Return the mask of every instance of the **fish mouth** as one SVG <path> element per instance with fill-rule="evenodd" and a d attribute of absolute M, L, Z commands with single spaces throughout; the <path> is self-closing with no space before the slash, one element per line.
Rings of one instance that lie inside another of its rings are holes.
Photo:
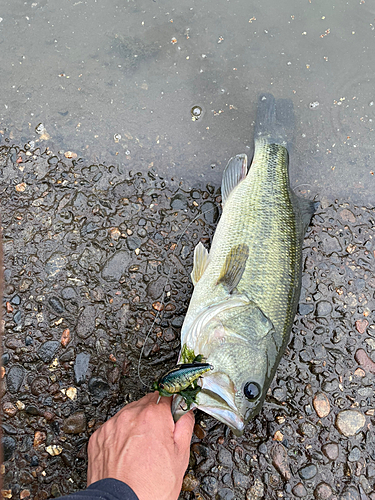
<path fill-rule="evenodd" d="M 202 389 L 197 395 L 196 402 L 191 405 L 190 409 L 199 409 L 227 425 L 236 435 L 240 435 L 244 432 L 245 422 L 244 418 L 240 413 L 235 403 L 235 393 L 233 384 L 225 374 L 217 372 L 209 376 L 204 377 L 198 382 Z M 172 407 L 172 411 L 175 421 L 176 421 L 188 411 L 184 400 L 179 394 L 173 397 Z"/>

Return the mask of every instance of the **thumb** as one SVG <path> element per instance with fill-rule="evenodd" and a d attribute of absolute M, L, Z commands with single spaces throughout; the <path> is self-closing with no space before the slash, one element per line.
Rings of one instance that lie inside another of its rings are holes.
<path fill-rule="evenodd" d="M 191 410 L 180 418 L 176 423 L 174 433 L 174 440 L 178 448 L 183 452 L 189 449 L 195 422 L 194 412 Z"/>

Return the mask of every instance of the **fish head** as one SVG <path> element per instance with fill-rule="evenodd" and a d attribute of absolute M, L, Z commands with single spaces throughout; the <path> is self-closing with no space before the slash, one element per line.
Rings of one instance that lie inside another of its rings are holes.
<path fill-rule="evenodd" d="M 280 346 L 272 323 L 254 303 L 242 296 L 235 296 L 209 308 L 200 315 L 192 325 L 186 338 L 188 347 L 200 354 L 213 366 L 213 370 L 205 374 L 200 380 L 201 391 L 197 394 L 196 401 L 192 406 L 200 409 L 226 424 L 238 435 L 242 434 L 246 423 L 260 411 L 262 405 L 277 364 Z M 173 411 L 176 419 L 188 410 L 181 396 L 175 396 L 173 403 Z"/>

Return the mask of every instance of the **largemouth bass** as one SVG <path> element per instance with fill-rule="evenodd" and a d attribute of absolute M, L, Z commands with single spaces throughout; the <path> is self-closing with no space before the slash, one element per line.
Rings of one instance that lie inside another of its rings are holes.
<path fill-rule="evenodd" d="M 209 252 L 200 242 L 194 250 L 194 269 L 191 274 L 194 290 L 181 331 L 181 347 L 200 355 L 213 367 L 198 380 L 200 389 L 192 406 L 200 409 L 226 424 L 238 435 L 242 433 L 247 422 L 259 412 L 281 357 L 288 342 L 300 294 L 303 238 L 314 211 L 314 202 L 297 197 L 290 186 L 288 170 L 288 155 L 287 144 L 294 121 L 293 107 L 290 100 L 275 100 L 271 94 L 265 94 L 259 98 L 255 134 L 255 147 L 253 160 L 249 172 L 245 153 L 232 158 L 224 170 L 221 189 L 223 209 Z M 172 410 L 176 420 L 188 409 L 181 395 L 174 395 Z"/>

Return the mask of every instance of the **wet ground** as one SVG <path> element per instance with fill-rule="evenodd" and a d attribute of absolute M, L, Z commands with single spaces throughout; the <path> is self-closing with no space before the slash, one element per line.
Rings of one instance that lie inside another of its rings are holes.
<path fill-rule="evenodd" d="M 192 290 L 190 279 L 193 249 L 200 240 L 209 247 L 221 209 L 219 185 L 188 185 L 160 176 L 150 167 L 148 174 L 115 166 L 95 165 L 28 146 L 24 149 L 5 147 L 0 148 L 2 177 L 1 200 L 5 267 L 4 312 L 5 326 L 2 383 L 4 446 L 4 498 L 53 498 L 85 487 L 86 447 L 90 434 L 122 406 L 148 392 L 137 376 L 138 359 L 147 333 L 152 326 L 140 372 L 147 385 L 176 362 L 179 346 L 179 332 Z M 180 499 L 323 499 L 358 500 L 375 499 L 375 408 L 374 387 L 375 365 L 375 326 L 373 322 L 375 280 L 373 276 L 375 210 L 369 206 L 355 205 L 322 197 L 304 245 L 302 296 L 289 344 L 261 412 L 247 427 L 242 438 L 235 437 L 224 425 L 201 413 L 197 415 L 189 468 Z"/>

